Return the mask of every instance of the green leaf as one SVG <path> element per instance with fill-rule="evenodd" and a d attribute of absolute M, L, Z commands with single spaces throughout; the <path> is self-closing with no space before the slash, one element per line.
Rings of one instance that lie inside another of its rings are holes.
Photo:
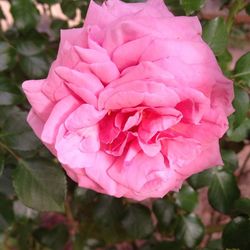
<path fill-rule="evenodd" d="M 198 193 L 191 187 L 187 185 L 184 185 L 178 193 L 177 192 L 175 196 L 176 198 L 176 204 L 180 207 L 186 211 L 190 213 L 191 212 L 194 210 L 198 203 Z"/>
<path fill-rule="evenodd" d="M 226 171 L 214 170 L 212 178 L 211 183 L 208 190 L 208 198 L 209 202 L 214 209 L 220 212 L 225 213 L 229 213 L 232 208 L 234 202 L 239 198 L 240 194 L 240 193 L 235 177 L 232 173 L 224 172 Z"/>
<path fill-rule="evenodd" d="M 153 226 L 150 212 L 148 208 L 140 204 L 133 204 L 129 205 L 126 213 L 125 216 L 121 222 L 122 226 L 129 238 L 134 239 L 139 239 L 144 238 L 151 234 L 153 230 Z"/>
<path fill-rule="evenodd" d="M 38 2 L 44 4 L 44 3 L 52 5 L 53 4 L 59 3 L 58 2 L 58 0 L 37 0 Z"/>
<path fill-rule="evenodd" d="M 16 47 L 18 53 L 24 56 L 32 56 L 36 55 L 40 53 L 45 49 L 44 42 L 40 40 L 36 39 L 35 41 L 34 37 L 32 40 L 25 40 L 23 39 L 18 41 Z"/>
<path fill-rule="evenodd" d="M 24 151 L 30 151 L 38 149 L 41 145 L 39 141 L 32 131 L 28 125 L 26 121 L 27 113 L 22 111 L 17 108 L 10 110 L 7 117 L 3 125 L 2 132 L 4 136 L 2 138 L 6 144 L 10 147 L 15 150 Z"/>
<path fill-rule="evenodd" d="M 180 0 L 180 3 L 182 7 L 185 11 L 187 15 L 193 14 L 195 12 L 200 10 L 204 4 L 205 0 Z"/>
<path fill-rule="evenodd" d="M 93 214 L 93 218 L 100 232 L 99 236 L 101 235 L 105 241 L 114 242 L 119 240 L 123 234 L 120 227 L 120 222 L 125 212 L 125 210 L 121 199 L 119 199 L 104 195 L 101 195 L 94 209 Z"/>
<path fill-rule="evenodd" d="M 13 49 L 8 43 L 4 42 L 0 42 L 0 72 L 6 70 L 10 68 L 14 65 L 15 61 L 15 54 Z"/>
<path fill-rule="evenodd" d="M 75 1 L 69 0 L 63 0 L 61 4 L 61 8 L 63 13 L 70 19 L 74 19 L 76 16 L 76 12 L 77 6 Z"/>
<path fill-rule="evenodd" d="M 34 4 L 32 0 L 13 0 L 11 3 L 11 12 L 14 18 L 14 22 L 17 28 L 21 30 L 26 29 L 34 28 L 36 25 L 38 21 L 39 17 L 39 13 Z"/>
<path fill-rule="evenodd" d="M 3 195 L 0 193 L 0 228 L 0 233 L 2 232 L 13 222 L 14 218 L 14 214 L 12 205 L 12 201 L 8 199 Z"/>
<path fill-rule="evenodd" d="M 181 243 L 174 241 L 162 241 L 160 242 L 156 242 L 158 243 L 145 245 L 141 248 L 140 246 L 140 250 L 179 250 L 183 249 L 181 245 Z"/>
<path fill-rule="evenodd" d="M 249 97 L 248 93 L 244 90 L 236 87 L 234 93 L 235 93 L 235 97 L 233 103 L 234 109 L 235 107 L 235 112 L 234 114 L 235 118 L 234 122 L 234 126 L 237 127 L 244 121 L 249 110 Z M 250 64 L 250 61 L 249 62 Z"/>
<path fill-rule="evenodd" d="M 212 240 L 208 243 L 207 248 L 208 246 L 208 250 L 223 250 L 222 244 L 222 240 L 220 239 L 216 239 L 218 240 Z"/>
<path fill-rule="evenodd" d="M 237 200 L 236 200 L 234 204 L 233 211 L 235 213 L 238 215 L 248 215 L 246 216 L 250 217 L 250 199 L 248 198 L 241 198 Z"/>
<path fill-rule="evenodd" d="M 222 156 L 222 157 L 224 164 L 223 168 L 228 171 L 232 173 L 237 169 L 238 165 L 238 161 L 236 153 L 232 150 L 221 150 Z"/>
<path fill-rule="evenodd" d="M 175 232 L 176 239 L 179 240 L 183 241 L 187 248 L 192 248 L 192 249 L 200 243 L 203 237 L 204 233 L 204 227 L 201 221 L 196 215 L 190 214 L 186 216 L 180 216 L 180 217 L 177 224 Z"/>
<path fill-rule="evenodd" d="M 15 240 L 16 244 L 18 250 L 22 250 L 33 249 L 32 242 L 32 232 L 34 225 L 34 221 L 25 219 L 21 220 L 19 219 L 15 224 L 13 228 L 12 233 L 14 237 L 14 242 Z"/>
<path fill-rule="evenodd" d="M 37 79 L 45 77 L 47 75 L 49 68 L 49 62 L 47 58 L 46 58 L 44 54 L 36 54 L 38 55 L 30 56 L 22 56 L 20 59 L 20 66 L 23 72 L 30 78 L 35 78 Z"/>
<path fill-rule="evenodd" d="M 38 228 L 40 229 L 35 230 L 33 234 L 36 239 L 43 245 L 49 247 L 54 250 L 59 250 L 66 249 L 64 248 L 69 238 L 69 234 L 67 226 L 63 224 L 59 224 L 52 229 L 51 230 L 47 230 L 43 228 Z"/>
<path fill-rule="evenodd" d="M 217 56 L 223 54 L 227 46 L 228 38 L 227 30 L 226 27 L 225 23 L 223 19 L 219 17 L 218 17 L 214 19 L 210 21 L 209 21 L 204 25 L 203 30 L 203 39 L 207 42 L 210 47 L 214 52 Z"/>
<path fill-rule="evenodd" d="M 0 7 L 0 20 L 5 19 L 5 15 L 4 15 L 1 5 Z"/>
<path fill-rule="evenodd" d="M 246 7 L 245 9 L 247 14 L 250 15 L 250 2 Z"/>
<path fill-rule="evenodd" d="M 0 155 L 0 178 L 3 173 L 5 160 L 3 155 Z"/>
<path fill-rule="evenodd" d="M 219 64 L 221 68 L 226 75 L 230 76 L 231 72 L 230 68 L 231 64 L 233 58 L 230 52 L 226 49 L 224 52 L 217 57 L 218 61 Z"/>
<path fill-rule="evenodd" d="M 249 133 L 250 133 L 250 119 L 246 118 L 241 124 L 241 125 L 234 130 L 230 128 L 227 133 L 228 136 L 230 141 L 236 142 L 240 142 L 247 138 Z"/>
<path fill-rule="evenodd" d="M 238 82 L 249 87 L 250 87 L 250 52 L 248 52 L 244 55 L 237 61 L 234 72 L 235 74 L 234 76 L 237 82 Z"/>
<path fill-rule="evenodd" d="M 175 214 L 175 208 L 174 204 L 170 201 L 166 199 L 158 199 L 153 202 L 153 211 L 155 214 L 158 221 L 158 225 L 161 230 L 168 230 L 173 221 Z"/>
<path fill-rule="evenodd" d="M 250 219 L 248 219 L 241 217 L 237 217 L 231 221 L 224 229 L 222 239 L 223 237 L 223 245 L 225 249 L 232 249 L 249 250 L 250 248 Z"/>
<path fill-rule="evenodd" d="M 195 189 L 199 189 L 209 185 L 211 180 L 212 174 L 212 173 L 211 169 L 207 169 L 209 170 L 205 170 L 200 173 L 193 175 L 188 179 L 188 183 Z"/>
<path fill-rule="evenodd" d="M 60 30 L 63 29 L 67 29 L 68 27 L 68 22 L 64 20 L 58 19 L 54 19 L 51 24 L 50 26 L 52 34 L 53 39 L 56 40 L 60 39 Z"/>
<path fill-rule="evenodd" d="M 41 211 L 57 211 L 61 212 L 64 211 L 64 202 L 66 191 L 66 181 L 65 176 L 61 168 L 50 161 L 43 159 L 36 159 L 34 160 L 25 161 L 21 160 L 19 163 L 14 173 L 14 186 L 17 194 L 20 200 L 27 206 L 35 209 Z"/>
<path fill-rule="evenodd" d="M 164 1 L 166 4 L 171 10 L 174 14 L 178 16 L 183 15 L 185 15 L 185 12 L 182 7 L 180 3 L 180 1 L 172 0 L 166 0 Z"/>
<path fill-rule="evenodd" d="M 22 103 L 24 98 L 19 89 L 16 85 L 10 83 L 8 81 L 10 80 L 3 77 L 0 77 L 0 105 L 4 106 L 13 105 L 19 104 Z"/>
<path fill-rule="evenodd" d="M 114 198 L 110 196 L 102 195 L 101 195 L 95 208 L 94 209 L 94 220 L 98 223 L 109 226 L 112 221 L 116 221 L 120 220 L 123 215 L 124 211 L 124 210 L 121 199 Z"/>
<path fill-rule="evenodd" d="M 11 168 L 7 165 L 6 165 L 3 170 L 3 172 L 1 176 L 0 177 L 0 193 L 4 194 L 7 197 L 14 197 L 15 195 L 15 194 L 12 182 L 12 176 L 13 172 Z"/>

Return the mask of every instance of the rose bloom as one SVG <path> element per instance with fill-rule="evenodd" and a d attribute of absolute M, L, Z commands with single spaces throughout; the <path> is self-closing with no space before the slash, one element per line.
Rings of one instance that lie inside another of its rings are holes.
<path fill-rule="evenodd" d="M 28 122 L 38 137 L 58 159 L 69 176 L 82 187 L 118 197 L 125 197 L 141 200 L 151 197 L 162 197 L 170 191 L 176 191 L 189 176 L 214 166 L 223 164 L 219 149 L 219 140 L 228 128 L 227 116 L 234 112 L 231 104 L 233 97 L 232 82 L 224 77 L 211 50 L 201 37 L 201 26 L 197 17 L 175 17 L 167 8 L 162 0 L 151 0 L 141 3 L 125 3 L 118 0 L 109 0 L 100 5 L 91 1 L 83 28 L 65 30 L 61 31 L 61 40 L 57 58 L 52 65 L 47 78 L 42 80 L 31 80 L 23 83 L 23 89 L 32 107 L 28 117 Z"/>

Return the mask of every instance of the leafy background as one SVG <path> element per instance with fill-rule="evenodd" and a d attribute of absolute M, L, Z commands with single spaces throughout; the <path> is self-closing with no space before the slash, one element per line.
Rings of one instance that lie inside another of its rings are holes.
<path fill-rule="evenodd" d="M 148 200 L 138 204 L 125 199 L 117 199 L 80 188 L 67 178 L 56 160 L 40 143 L 28 126 L 25 121 L 29 106 L 19 86 L 26 79 L 38 79 L 46 76 L 50 64 L 56 55 L 59 42 L 59 30 L 71 26 L 81 26 L 85 17 L 89 1 L 83 0 L 18 0 L 6 1 L 0 0 L 0 13 L 1 26 L 0 33 L 0 250 L 92 250 L 97 249 L 122 250 L 170 250 L 197 249 L 210 250 L 231 249 L 250 250 L 250 222 L 249 175 L 250 171 L 249 162 L 250 154 L 249 139 L 250 131 L 249 108 L 250 72 L 250 52 L 246 53 L 236 61 L 231 52 L 235 50 L 249 49 L 250 32 L 249 18 L 250 4 L 243 0 L 217 0 L 218 13 L 206 13 L 202 7 L 210 0 L 166 0 L 167 4 L 176 15 L 198 15 L 203 25 L 203 37 L 215 53 L 224 73 L 234 81 L 235 91 L 234 107 L 236 111 L 229 119 L 231 128 L 221 141 L 221 150 L 225 164 L 193 176 L 189 179 L 178 193 L 171 193 L 162 199 Z M 68 20 L 59 18 L 52 12 L 56 3 Z M 7 12 L 3 8 L 4 4 L 9 3 L 12 22 L 10 22 Z"/>

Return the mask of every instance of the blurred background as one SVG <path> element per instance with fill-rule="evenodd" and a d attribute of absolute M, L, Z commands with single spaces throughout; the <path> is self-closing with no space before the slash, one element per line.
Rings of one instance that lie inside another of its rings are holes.
<path fill-rule="evenodd" d="M 234 106 L 236 111 L 230 118 L 230 129 L 221 142 L 221 150 L 225 165 L 192 176 L 178 193 L 172 193 L 161 199 L 147 200 L 141 203 L 136 203 L 126 199 L 117 199 L 80 188 L 67 178 L 58 163 L 46 149 L 42 146 L 26 123 L 26 118 L 29 106 L 20 88 L 22 81 L 29 79 L 38 79 L 46 77 L 51 63 L 56 56 L 60 38 L 60 29 L 79 27 L 83 25 L 89 2 L 88 0 L 0 0 L 0 250 L 99 250 L 103 249 L 112 250 L 180 250 L 190 249 L 216 250 L 229 249 L 250 250 L 250 244 L 250 150 L 249 137 L 250 133 L 249 110 L 250 66 L 250 2 L 243 0 L 167 0 L 165 2 L 176 15 L 198 15 L 203 26 L 203 37 L 213 50 L 222 69 L 227 76 L 235 81 L 235 95 Z"/>

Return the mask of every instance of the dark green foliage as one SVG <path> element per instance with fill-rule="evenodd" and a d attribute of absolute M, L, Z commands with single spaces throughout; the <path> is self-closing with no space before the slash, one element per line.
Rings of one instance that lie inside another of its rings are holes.
<path fill-rule="evenodd" d="M 250 247 L 250 222 L 249 218 L 239 217 L 237 217 L 227 224 L 224 230 L 223 235 L 223 246 L 228 249 L 233 249 L 248 250 Z"/>
<path fill-rule="evenodd" d="M 229 213 L 236 199 L 238 199 L 240 195 L 240 192 L 237 185 L 235 177 L 232 174 L 225 171 L 219 170 L 214 170 L 211 182 L 209 185 L 208 194 L 208 198 L 210 203 L 212 207 L 218 211 L 225 213 Z"/>

